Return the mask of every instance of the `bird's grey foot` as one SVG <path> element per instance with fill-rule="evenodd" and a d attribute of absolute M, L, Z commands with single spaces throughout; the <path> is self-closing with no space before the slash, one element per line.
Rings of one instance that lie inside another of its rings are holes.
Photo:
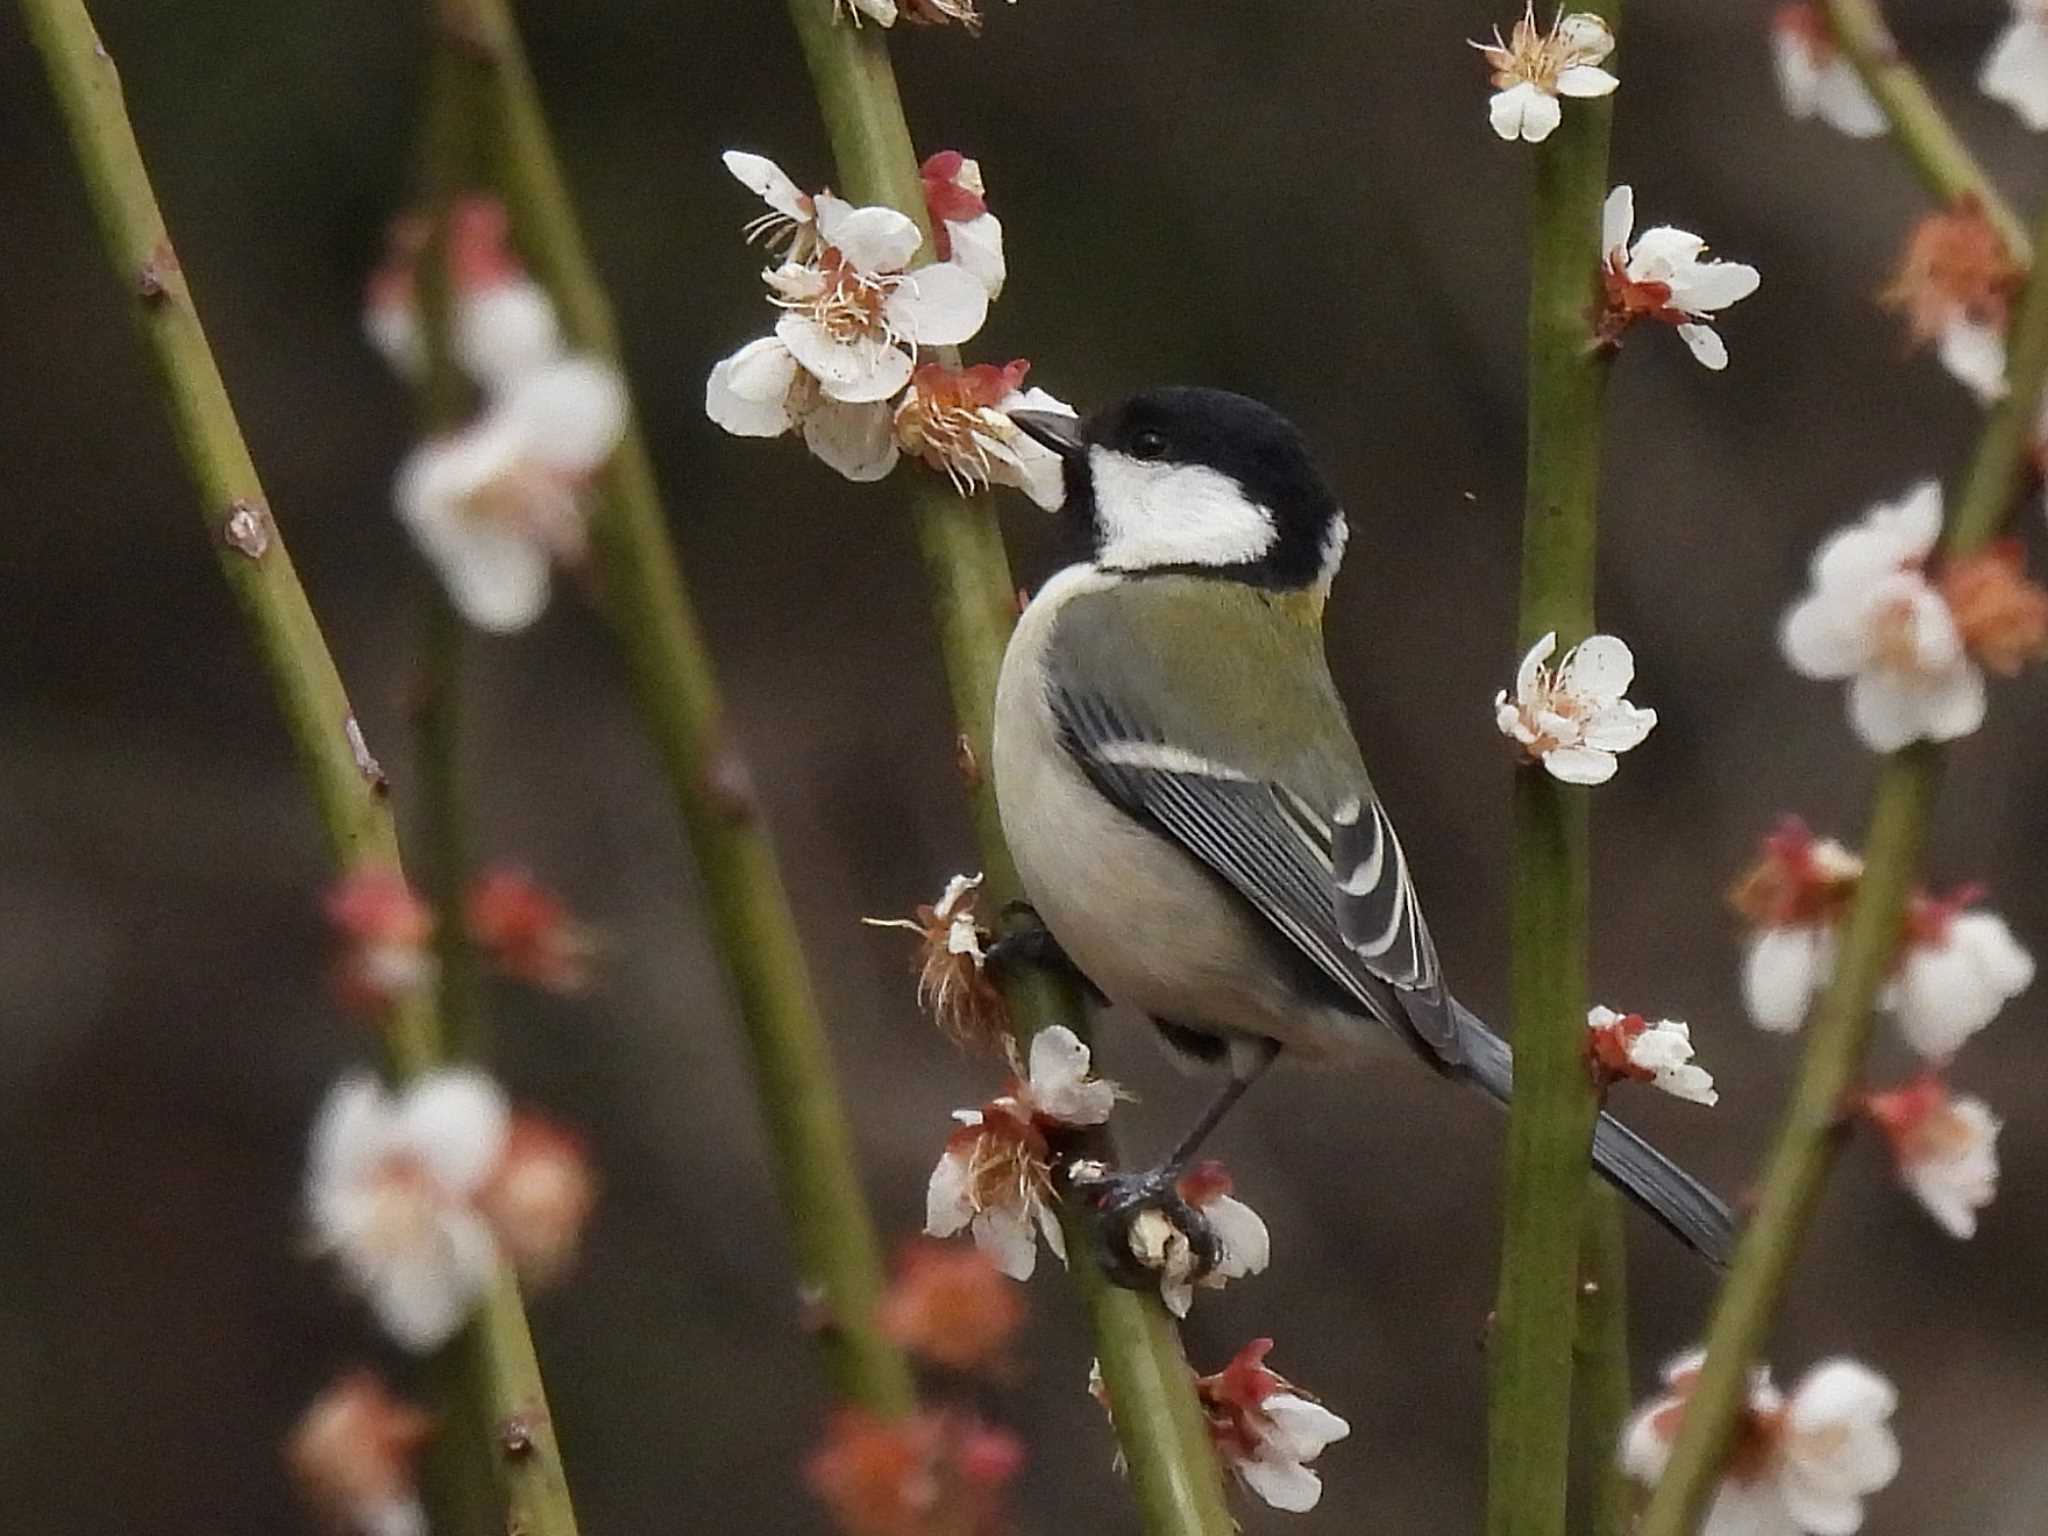
<path fill-rule="evenodd" d="M 1183 1169 L 1171 1164 L 1133 1173 L 1112 1172 L 1077 1164 L 1070 1172 L 1072 1187 L 1096 1211 L 1095 1239 L 1106 1272 L 1115 1283 L 1133 1290 L 1156 1290 L 1166 1259 L 1165 1245 L 1176 1237 L 1186 1243 L 1189 1262 L 1187 1278 L 1196 1282 L 1209 1274 L 1221 1258 L 1221 1246 L 1207 1218 L 1179 1192 L 1178 1182 Z"/>
<path fill-rule="evenodd" d="M 1027 968 L 1040 969 L 1056 974 L 1078 985 L 1099 1006 L 1108 1006 L 1107 997 L 1077 966 L 1028 902 L 1014 901 L 1006 904 L 999 915 L 999 922 L 1006 925 L 986 950 L 985 963 L 998 977 Z"/>

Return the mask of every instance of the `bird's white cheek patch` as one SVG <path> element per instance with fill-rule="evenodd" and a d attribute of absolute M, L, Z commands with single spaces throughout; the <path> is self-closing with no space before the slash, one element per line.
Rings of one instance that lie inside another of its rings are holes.
<path fill-rule="evenodd" d="M 1234 478 L 1208 467 L 1142 461 L 1097 446 L 1089 451 L 1089 463 L 1102 542 L 1100 564 L 1113 569 L 1136 570 L 1165 565 L 1224 566 L 1254 562 L 1270 552 L 1278 536 L 1272 512 L 1248 498 Z"/>

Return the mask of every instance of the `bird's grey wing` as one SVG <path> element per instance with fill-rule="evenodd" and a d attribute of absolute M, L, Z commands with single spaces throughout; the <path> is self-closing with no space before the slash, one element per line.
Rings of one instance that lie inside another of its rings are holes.
<path fill-rule="evenodd" d="M 1463 1065 L 1465 1053 L 1398 837 L 1363 776 L 1341 794 L 1311 792 L 1175 745 L 1127 701 L 1114 702 L 1056 669 L 1049 695 L 1063 744 L 1098 790 L 1127 812 L 1154 825 L 1214 871 L 1341 989 L 1412 1042 L 1432 1065 L 1445 1069 Z"/>

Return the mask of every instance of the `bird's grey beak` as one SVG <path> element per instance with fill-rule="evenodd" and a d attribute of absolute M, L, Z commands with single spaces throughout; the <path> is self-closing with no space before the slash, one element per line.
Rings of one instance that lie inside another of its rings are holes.
<path fill-rule="evenodd" d="M 1033 439 L 1064 459 L 1071 460 L 1081 458 L 1087 451 L 1079 419 L 1074 416 L 1049 411 L 1018 410 L 1008 412 L 1009 419 Z"/>

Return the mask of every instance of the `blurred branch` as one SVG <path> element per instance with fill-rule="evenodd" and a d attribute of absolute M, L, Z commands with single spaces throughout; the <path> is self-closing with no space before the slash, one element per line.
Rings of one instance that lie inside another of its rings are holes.
<path fill-rule="evenodd" d="M 1504 1234 L 1492 1350 L 1488 1529 L 1492 1536 L 1561 1536 L 1566 1527 L 1571 1443 L 1573 1357 L 1590 1146 L 1601 1103 L 1586 1060 L 1589 852 L 1587 794 L 1530 763 L 1517 770 L 1513 788 L 1514 849 L 1511 884 L 1512 996 L 1515 1054 L 1507 1149 Z M 1560 127 L 1535 148 L 1525 501 L 1518 645 L 1524 650 L 1550 631 L 1568 648 L 1593 629 L 1598 481 L 1609 352 L 1595 345 L 1612 101 L 1573 102 Z M 1610 1207 L 1600 1236 L 1618 1247 L 1621 1235 Z M 1619 6 L 1609 0 L 1596 8 L 1612 26 Z"/>
<path fill-rule="evenodd" d="M 382 776 L 364 745 L 328 648 L 308 605 L 270 511 L 163 222 L 125 110 L 117 73 L 80 0 L 21 0 L 21 8 L 57 98 L 116 278 L 128 287 L 134 318 L 159 375 L 178 440 L 201 500 L 207 527 L 281 705 L 338 868 L 401 868 Z M 502 1268 L 478 1318 L 453 1343 L 466 1426 L 494 1428 L 515 1415 L 529 1428 L 522 1453 L 491 1455 L 507 1525 L 535 1536 L 574 1536 L 575 1524 L 524 1314 L 510 1270 Z M 403 1078 L 439 1060 L 438 1027 L 431 1000 L 422 995 L 397 1007 L 382 1034 L 392 1071 Z"/>
<path fill-rule="evenodd" d="M 1886 113 L 1899 146 L 1929 190 L 1946 205 L 1968 196 L 1975 198 L 2017 262 L 2030 265 L 2032 248 L 2025 225 L 1981 168 L 1911 65 L 1905 60 L 1882 15 L 1878 0 L 1825 0 L 1836 39 Z"/>
<path fill-rule="evenodd" d="M 1834 975 L 1808 1025 L 1799 1078 L 1764 1172 L 1757 1202 L 1715 1309 L 1707 1340 L 1707 1356 L 1672 1452 L 1640 1529 L 1641 1536 L 1684 1536 L 1695 1528 L 1713 1494 L 1746 1393 L 1747 1375 L 1782 1301 L 1793 1263 L 1844 1131 L 1843 1103 L 1859 1077 L 1874 1025 L 1873 1004 L 1894 960 L 1909 895 L 1917 877 L 1945 751 L 1922 741 L 1884 760 L 1864 849 L 1864 871 L 1844 925 Z M 1947 527 L 1942 550 L 1949 557 L 1968 554 L 1997 536 L 2023 491 L 2025 453 L 2048 372 L 2048 279 L 2029 279 L 2009 339 L 2010 394 L 1994 408 L 1977 445 Z M 2048 208 L 2044 210 L 2035 238 L 2048 241 Z"/>
<path fill-rule="evenodd" d="M 909 1365 L 873 1321 L 882 1283 L 879 1243 L 859 1180 L 851 1134 L 787 893 L 754 797 L 748 768 L 729 732 L 717 678 L 665 525 L 651 462 L 636 422 L 603 473 L 601 509 L 591 526 L 605 610 L 623 654 L 636 701 L 690 838 L 721 957 L 735 986 L 803 1295 L 815 1298 L 825 1323 L 818 1334 L 835 1390 L 883 1414 L 907 1413 L 915 1404 Z M 610 308 L 585 244 L 512 16 L 502 0 L 450 0 L 445 22 L 488 76 L 494 105 L 495 183 L 508 201 L 518 245 L 556 302 L 573 345 L 617 362 L 621 354 Z"/>
<path fill-rule="evenodd" d="M 1623 1245 L 1621 1200 L 1617 1191 L 1596 1179 L 1589 1188 L 1585 1206 L 1573 1383 L 1572 1420 L 1576 1446 L 1573 1471 L 1581 1490 L 1581 1514 L 1577 1528 L 1592 1536 L 1623 1536 L 1628 1531 L 1632 1494 L 1616 1455 L 1622 1428 L 1632 1408 L 1627 1325 L 1626 1256 Z"/>
<path fill-rule="evenodd" d="M 1076 1284 L 1087 1308 L 1124 1455 L 1146 1531 L 1228 1536 L 1235 1529 L 1223 1500 L 1220 1472 L 1174 1325 L 1157 1298 L 1114 1286 L 1099 1272 L 1085 1218 L 1072 1209 L 1062 1212 Z M 994 511 L 986 500 L 964 501 L 934 486 L 915 493 L 915 519 L 965 762 L 968 791 L 992 912 L 1023 893 L 1002 830 L 988 773 L 994 692 L 1004 650 L 1016 619 L 1016 591 Z M 790 13 L 804 52 L 845 195 L 862 204 L 887 204 L 915 221 L 933 249 L 919 169 L 880 26 L 857 28 L 838 20 L 834 0 L 790 0 Z M 1071 992 L 1031 976 L 1007 992 L 1020 1039 L 1056 1022 L 1086 1034 L 1085 1018 Z"/>

